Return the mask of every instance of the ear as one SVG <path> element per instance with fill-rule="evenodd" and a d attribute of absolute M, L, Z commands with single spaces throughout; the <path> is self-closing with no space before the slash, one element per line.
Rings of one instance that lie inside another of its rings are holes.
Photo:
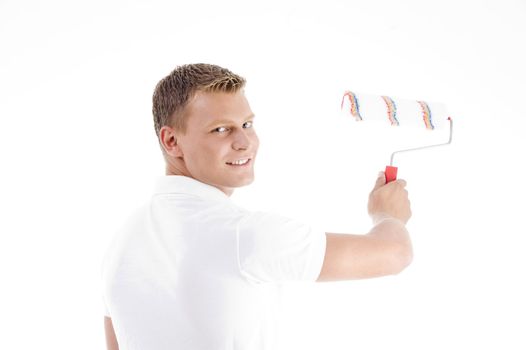
<path fill-rule="evenodd" d="M 167 154 L 175 158 L 183 158 L 183 152 L 178 141 L 178 138 L 174 128 L 168 126 L 164 126 L 160 129 L 159 136 L 160 142 L 166 154 Z"/>

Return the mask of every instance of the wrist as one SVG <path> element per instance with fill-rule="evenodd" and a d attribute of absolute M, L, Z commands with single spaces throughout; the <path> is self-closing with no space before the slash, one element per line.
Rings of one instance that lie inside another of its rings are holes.
<path fill-rule="evenodd" d="M 387 213 L 381 212 L 382 213 L 377 213 L 370 215 L 373 222 L 373 225 L 377 225 L 386 220 L 392 220 L 397 221 L 405 225 L 401 220 Z"/>
<path fill-rule="evenodd" d="M 383 212 L 379 213 L 376 213 L 368 215 L 370 216 L 372 220 L 374 225 L 378 224 L 383 221 L 386 220 L 390 219 L 394 219 L 395 218 L 391 215 Z"/>
<path fill-rule="evenodd" d="M 368 234 L 372 236 L 379 237 L 386 239 L 406 242 L 409 238 L 409 234 L 406 227 L 405 223 L 401 220 L 392 216 L 388 215 L 378 217 Z"/>

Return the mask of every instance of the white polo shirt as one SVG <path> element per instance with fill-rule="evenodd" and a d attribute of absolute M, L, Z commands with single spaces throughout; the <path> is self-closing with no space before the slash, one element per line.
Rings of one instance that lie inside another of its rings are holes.
<path fill-rule="evenodd" d="M 150 202 L 132 215 L 109 248 L 103 263 L 104 298 L 107 316 L 111 317 L 121 350 L 159 350 L 188 349 L 197 350 L 274 349 L 275 307 L 279 282 L 298 280 L 315 281 L 320 273 L 324 257 L 326 241 L 325 234 L 299 222 L 273 214 L 247 211 L 237 206 L 220 189 L 183 176 L 166 176 L 159 179 Z"/>

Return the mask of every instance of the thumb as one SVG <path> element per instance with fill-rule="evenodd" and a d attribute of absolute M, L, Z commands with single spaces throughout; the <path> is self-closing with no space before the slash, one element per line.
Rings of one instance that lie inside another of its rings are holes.
<path fill-rule="evenodd" d="M 386 180 L 385 173 L 382 171 L 378 173 L 378 177 L 377 177 L 375 185 L 373 189 L 373 191 L 377 189 L 386 184 Z"/>

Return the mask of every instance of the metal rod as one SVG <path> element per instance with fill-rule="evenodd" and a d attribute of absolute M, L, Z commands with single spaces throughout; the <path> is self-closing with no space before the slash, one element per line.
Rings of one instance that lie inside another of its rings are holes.
<path fill-rule="evenodd" d="M 419 150 L 431 148 L 448 145 L 451 144 L 452 140 L 453 132 L 453 120 L 449 116 L 448 120 L 450 121 L 450 133 L 449 140 L 448 142 L 439 144 L 431 145 L 420 147 L 408 149 L 400 150 L 392 153 L 390 161 L 390 166 L 393 166 L 394 156 L 395 154 L 405 152 Z"/>

